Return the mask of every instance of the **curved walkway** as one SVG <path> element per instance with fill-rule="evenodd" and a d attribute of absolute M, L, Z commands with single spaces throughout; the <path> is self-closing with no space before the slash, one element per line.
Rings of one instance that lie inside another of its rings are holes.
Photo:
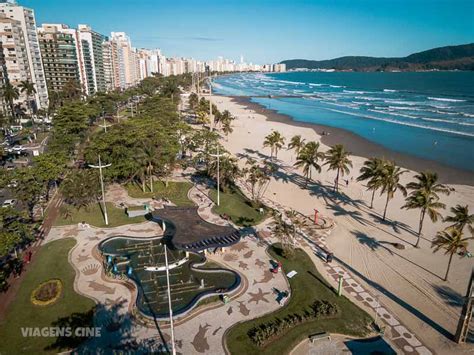
<path fill-rule="evenodd" d="M 323 266 L 327 273 L 326 277 L 336 288 L 341 275 L 343 279 L 343 293 L 365 309 L 373 316 L 377 313 L 378 324 L 383 321 L 383 327 L 385 330 L 385 335 L 405 354 L 413 354 L 428 355 L 434 353 L 421 343 L 414 333 L 406 328 L 395 315 L 390 312 L 366 289 L 357 282 L 352 274 L 335 258 L 332 263 L 321 263 L 320 258 L 324 250 L 328 250 L 327 243 L 327 238 L 333 230 L 333 228 L 316 231 L 312 231 L 311 236 L 299 228 L 299 236 L 297 240 L 299 244 L 310 256 L 317 265 Z M 267 198 L 262 198 L 263 202 L 269 207 L 283 212 L 290 209 Z M 237 184 L 242 191 L 248 196 L 250 196 L 250 191 L 248 185 L 239 180 Z M 271 235 L 269 226 L 263 227 L 264 235 Z"/>

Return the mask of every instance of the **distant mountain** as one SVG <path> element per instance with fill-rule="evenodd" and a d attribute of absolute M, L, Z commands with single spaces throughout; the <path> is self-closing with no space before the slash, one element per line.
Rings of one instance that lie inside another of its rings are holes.
<path fill-rule="evenodd" d="M 377 71 L 400 70 L 404 71 L 441 69 L 442 70 L 474 70 L 474 43 L 464 45 L 440 47 L 413 54 L 402 58 L 354 56 L 348 56 L 327 60 L 317 61 L 313 60 L 295 59 L 282 61 L 281 63 L 286 64 L 287 70 L 300 68 L 313 69 L 328 69 L 343 70 L 366 71 Z"/>

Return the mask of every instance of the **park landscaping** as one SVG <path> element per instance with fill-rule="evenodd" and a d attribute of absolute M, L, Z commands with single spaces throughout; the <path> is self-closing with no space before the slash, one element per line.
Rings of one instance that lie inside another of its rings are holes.
<path fill-rule="evenodd" d="M 153 192 L 150 191 L 149 185 L 146 185 L 146 192 L 143 192 L 141 184 L 134 183 L 130 183 L 125 186 L 129 195 L 134 198 L 150 198 L 154 197 L 163 199 L 164 198 L 169 200 L 178 206 L 193 206 L 194 204 L 188 197 L 188 192 L 193 185 L 189 182 L 178 182 L 172 181 L 168 182 L 168 186 L 162 181 L 154 181 L 153 186 Z"/>
<path fill-rule="evenodd" d="M 233 187 L 224 192 L 220 191 L 220 206 L 215 205 L 213 208 L 213 213 L 220 215 L 226 215 L 236 224 L 240 226 L 249 226 L 256 225 L 263 221 L 267 216 L 267 209 L 264 208 L 264 214 L 260 213 L 259 208 L 253 206 L 251 201 L 245 197 L 245 196 L 237 187 Z M 215 204 L 217 201 L 217 189 L 210 189 L 210 197 Z"/>
<path fill-rule="evenodd" d="M 146 222 L 145 216 L 141 216 L 130 218 L 126 215 L 125 210 L 117 207 L 111 203 L 107 202 L 107 208 L 109 224 L 105 226 L 105 222 L 102 209 L 102 205 L 98 203 L 93 203 L 86 207 L 78 208 L 71 206 L 65 210 L 65 208 L 55 221 L 53 225 L 58 226 L 71 225 L 84 222 L 92 226 L 100 228 L 111 228 L 123 225 Z"/>
<path fill-rule="evenodd" d="M 284 273 L 295 270 L 298 274 L 290 279 L 291 293 L 290 299 L 287 305 L 275 312 L 262 317 L 235 325 L 227 332 L 226 341 L 230 353 L 241 354 L 259 353 L 264 354 L 287 353 L 305 338 L 313 334 L 323 332 L 343 334 L 359 337 L 367 336 L 370 332 L 369 326 L 373 320 L 368 314 L 343 296 L 339 297 L 333 289 L 322 277 L 307 254 L 302 249 L 296 249 L 293 257 L 289 259 L 282 256 L 282 247 L 278 244 L 273 244 L 268 250 L 270 255 L 276 261 L 281 261 Z M 267 335 L 266 340 L 261 336 Z"/>
<path fill-rule="evenodd" d="M 39 336 L 23 337 L 21 327 L 53 327 L 63 325 L 62 320 L 72 318 L 77 314 L 90 314 L 95 304 L 92 300 L 78 294 L 74 291 L 73 284 L 76 273 L 68 261 L 68 254 L 70 250 L 76 243 L 75 239 L 67 238 L 48 243 L 44 245 L 33 260 L 24 279 L 21 284 L 15 299 L 9 307 L 4 319 L 0 324 L 0 353 L 9 354 L 32 353 L 55 353 L 66 349 L 61 341 L 56 337 L 43 337 Z M 59 280 L 61 284 L 59 298 L 52 304 L 41 306 L 36 305 L 31 302 L 31 295 L 42 285 L 53 280 Z M 84 323 L 79 325 L 85 327 L 92 324 L 92 319 L 83 319 Z M 78 344 L 69 344 L 73 346 Z"/>

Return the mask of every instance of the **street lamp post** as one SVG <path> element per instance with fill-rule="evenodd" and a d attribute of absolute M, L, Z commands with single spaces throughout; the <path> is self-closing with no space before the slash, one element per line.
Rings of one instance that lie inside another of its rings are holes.
<path fill-rule="evenodd" d="M 102 169 L 105 168 L 109 167 L 112 165 L 110 163 L 105 165 L 102 165 L 100 155 L 98 157 L 99 164 L 97 165 L 93 165 L 89 164 L 90 169 L 91 168 L 98 168 L 99 170 L 100 179 L 102 195 L 103 204 L 104 212 L 105 224 L 108 225 L 108 219 L 106 203 L 105 198 L 105 192 L 103 178 Z"/>
<path fill-rule="evenodd" d="M 103 109 L 102 113 L 103 121 L 103 125 L 99 125 L 99 126 L 104 128 L 104 132 L 107 132 L 107 127 L 111 126 L 109 125 L 107 125 L 105 119 L 105 112 Z"/>

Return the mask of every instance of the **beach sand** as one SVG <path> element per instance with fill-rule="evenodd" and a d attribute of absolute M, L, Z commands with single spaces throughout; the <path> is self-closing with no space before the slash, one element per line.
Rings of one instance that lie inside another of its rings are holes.
<path fill-rule="evenodd" d="M 269 148 L 263 148 L 264 137 L 274 130 L 280 131 L 288 142 L 293 135 L 299 134 L 308 141 L 319 141 L 324 152 L 330 144 L 341 143 L 354 153 L 352 157 L 353 167 L 350 174 L 342 178 L 340 189 L 342 197 L 336 199 L 331 190 L 336 172 L 323 169 L 321 173 L 313 173 L 314 182 L 310 183 L 307 189 L 303 188 L 302 172 L 292 166 L 295 161 L 294 152 L 284 149 L 278 152 L 279 172 L 277 178 L 273 178 L 266 192 L 267 197 L 307 215 L 312 215 L 315 208 L 323 214 L 334 218 L 337 225 L 328 239 L 328 246 L 364 286 L 368 287 L 384 306 L 388 308 L 432 350 L 439 354 L 468 353 L 474 350 L 472 345 L 458 345 L 447 339 L 455 332 L 473 264 L 473 259 L 454 257 L 448 282 L 441 281 L 445 274 L 448 257 L 441 253 L 433 254 L 430 241 L 445 225 L 441 222 L 433 223 L 426 217 L 421 248 L 414 248 L 419 216 L 419 210 L 400 210 L 405 201 L 400 192 L 391 200 L 387 215 L 388 223 L 381 222 L 385 198 L 376 194 L 373 210 L 369 209 L 371 192 L 366 191 L 364 185 L 355 181 L 360 168 L 367 157 L 376 155 L 395 158 L 398 164 L 406 168 L 429 169 L 437 171 L 444 182 L 448 183 L 456 190 L 449 196 L 441 196 L 448 209 L 442 213 L 447 214 L 450 207 L 457 204 L 468 205 L 474 212 L 474 187 L 465 184 L 474 183 L 473 174 L 393 152 L 342 130 L 293 122 L 287 117 L 248 102 L 241 102 L 229 97 L 217 96 L 212 99 L 221 111 L 227 109 L 237 118 L 233 123 L 234 132 L 221 141 L 232 154 L 241 157 L 240 163 L 244 165 L 246 156 L 262 159 L 270 156 Z M 414 171 L 410 171 L 403 175 L 401 183 L 405 184 L 413 179 Z M 391 243 L 405 244 L 406 250 L 395 249 Z M 318 132 L 331 132 L 329 136 L 321 137 Z M 471 241 L 470 251 L 474 246 Z M 349 181 L 347 187 L 344 179 Z"/>

